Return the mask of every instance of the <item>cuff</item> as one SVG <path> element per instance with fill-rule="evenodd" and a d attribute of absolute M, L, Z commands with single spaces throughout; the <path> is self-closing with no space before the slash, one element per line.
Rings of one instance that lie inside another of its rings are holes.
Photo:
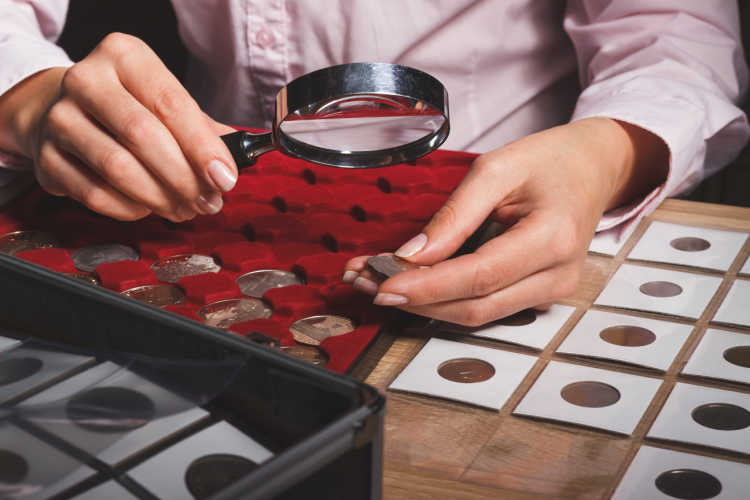
<path fill-rule="evenodd" d="M 61 48 L 45 40 L 39 40 L 14 36 L 0 43 L 0 60 L 2 60 L 2 68 L 0 68 L 0 96 L 24 79 L 40 71 L 54 67 L 70 67 L 73 63 Z"/>

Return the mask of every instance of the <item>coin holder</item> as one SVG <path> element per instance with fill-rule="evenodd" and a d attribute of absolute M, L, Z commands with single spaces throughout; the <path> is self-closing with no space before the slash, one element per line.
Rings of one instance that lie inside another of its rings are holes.
<path fill-rule="evenodd" d="M 286 214 L 278 214 L 276 215 L 258 216 L 251 218 L 247 226 L 252 232 L 254 240 L 272 244 L 289 241 L 307 241 L 307 228 L 297 217 Z"/>
<path fill-rule="evenodd" d="M 375 222 L 361 222 L 349 217 L 344 218 L 340 215 L 327 213 L 310 217 L 309 221 L 308 232 L 311 242 L 320 242 L 330 251 L 356 255 L 362 255 L 371 252 L 378 252 L 388 248 L 388 242 L 383 225 Z"/>
<path fill-rule="evenodd" d="M 162 309 L 173 313 L 183 317 L 191 319 L 198 322 L 201 322 L 201 318 L 197 315 L 198 306 L 194 304 L 184 304 L 182 305 L 170 305 L 162 307 Z"/>
<path fill-rule="evenodd" d="M 331 184 L 325 186 L 331 196 L 325 203 L 323 207 L 324 211 L 330 212 L 336 214 L 345 214 L 350 215 L 353 204 L 358 200 L 365 199 L 387 195 L 380 190 L 375 184 L 375 180 L 370 184 L 342 183 Z"/>
<path fill-rule="evenodd" d="M 259 269 L 264 269 L 275 263 L 274 255 L 270 247 L 264 243 L 244 241 L 217 246 L 213 252 L 213 254 L 225 269 L 237 272 L 247 272 Z"/>
<path fill-rule="evenodd" d="M 277 175 L 260 176 L 258 175 L 240 175 L 233 189 L 224 195 L 228 201 L 232 202 L 237 201 L 250 201 L 270 204 L 274 196 L 280 191 L 285 188 L 306 186 L 307 182 L 301 178 L 294 178 L 289 176 Z"/>
<path fill-rule="evenodd" d="M 3 498 L 21 498 L 28 500 L 47 499 L 93 476 L 96 472 L 71 456 L 58 450 L 33 434 L 7 422 L 0 422 L 0 473 L 2 488 Z"/>
<path fill-rule="evenodd" d="M 32 342 L 27 342 L 15 348 L 0 353 L 0 404 L 23 395 L 55 380 L 63 378 L 95 360 L 91 357 L 61 352 L 51 349 L 47 349 Z"/>
<path fill-rule="evenodd" d="M 21 416 L 41 428 L 111 465 L 115 465 L 142 450 L 147 448 L 207 416 L 207 412 L 188 400 L 130 371 L 111 362 L 104 362 L 47 389 L 22 402 L 18 407 Z M 102 418 L 115 421 L 111 427 L 96 424 L 97 420 Z M 85 414 L 92 406 L 96 409 L 92 415 Z M 77 415 L 82 413 L 83 420 L 79 421 Z M 123 408 L 128 408 L 129 413 L 123 413 Z M 144 418 L 145 423 L 137 422 Z"/>
<path fill-rule="evenodd" d="M 278 214 L 279 210 L 271 204 L 263 204 L 250 201 L 244 201 L 229 204 L 219 213 L 220 217 L 220 226 L 225 230 L 243 230 L 247 225 L 251 223 L 253 218 L 263 216 L 272 216 Z"/>
<path fill-rule="evenodd" d="M 139 498 L 132 493 L 116 481 L 110 480 L 80 494 L 75 496 L 75 500 L 100 500 L 104 499 L 109 500 L 135 500 Z"/>
<path fill-rule="evenodd" d="M 622 264 L 594 302 L 599 305 L 659 313 L 696 319 L 701 315 L 721 283 L 722 278 L 700 274 L 627 264 Z"/>
<path fill-rule="evenodd" d="M 279 264 L 274 267 L 284 270 L 290 270 L 297 261 L 301 258 L 308 255 L 313 255 L 330 252 L 329 250 L 319 242 L 287 242 L 278 244 L 273 246 L 272 253 L 273 258 L 270 263 L 276 262 Z"/>
<path fill-rule="evenodd" d="M 202 457 L 219 454 L 240 456 L 258 465 L 274 456 L 271 452 L 253 439 L 223 420 L 170 447 L 132 469 L 128 474 L 152 494 L 163 500 L 193 498 L 186 483 L 186 474 L 191 465 Z"/>
<path fill-rule="evenodd" d="M 156 234 L 150 234 L 142 236 L 137 244 L 137 248 L 141 258 L 148 259 L 156 259 L 168 257 L 172 255 L 185 254 L 192 253 L 194 249 L 190 241 L 179 233 L 162 231 Z"/>
<path fill-rule="evenodd" d="M 181 288 L 186 292 L 188 300 L 198 303 L 206 304 L 221 300 L 239 297 L 241 296 L 240 289 L 233 279 L 223 273 L 205 273 L 192 276 L 186 276 L 180 279 L 178 283 Z"/>
<path fill-rule="evenodd" d="M 4 351 L 14 348 L 20 345 L 22 343 L 18 340 L 13 338 L 5 337 L 0 334 L 0 353 Z M 0 355 L 0 361 L 3 359 L 1 354 Z"/>
<path fill-rule="evenodd" d="M 618 361 L 663 371 L 667 370 L 694 328 L 690 325 L 595 310 L 588 310 L 558 348 L 556 352 L 579 356 Z"/>
<path fill-rule="evenodd" d="M 299 214 L 318 212 L 330 209 L 330 200 L 333 194 L 324 186 L 317 185 L 313 186 L 294 187 L 290 188 L 286 187 L 281 190 L 273 200 L 277 207 L 283 203 L 284 211 L 288 213 Z"/>
<path fill-rule="evenodd" d="M 740 271 L 738 272 L 743 275 L 750 275 L 750 256 L 749 255 Z"/>
<path fill-rule="evenodd" d="M 408 165 L 395 165 L 390 168 L 381 170 L 380 175 L 377 180 L 378 185 L 380 189 L 387 193 L 398 193 L 411 195 L 432 192 L 435 181 L 433 172 L 427 167 Z"/>
<path fill-rule="evenodd" d="M 405 195 L 380 193 L 376 196 L 360 198 L 351 202 L 349 213 L 354 218 L 359 221 L 364 222 L 368 221 L 388 224 L 398 222 L 408 218 L 409 206 L 408 202 L 409 198 Z"/>
<path fill-rule="evenodd" d="M 436 338 L 431 338 L 390 385 L 388 389 L 409 392 L 459 401 L 499 411 L 538 359 L 532 356 Z M 458 359 L 467 359 L 478 362 L 480 367 L 489 364 L 494 371 L 492 376 L 486 380 L 468 383 L 458 382 L 444 378 L 438 371 L 443 364 Z"/>
<path fill-rule="evenodd" d="M 341 279 L 343 272 L 344 266 L 349 259 L 348 256 L 330 252 L 309 255 L 299 258 L 295 263 L 292 269 L 297 275 L 301 277 L 306 284 L 319 287 L 326 287 L 333 283 L 338 283 Z"/>
<path fill-rule="evenodd" d="M 513 414 L 580 425 L 625 434 L 632 433 L 660 386 L 662 380 L 566 363 L 551 361 L 514 410 Z"/>
<path fill-rule="evenodd" d="M 291 286 L 270 289 L 266 291 L 263 298 L 267 301 L 277 316 L 300 318 L 325 311 L 325 302 L 324 298 L 317 288 L 305 285 L 289 285 Z"/>
<path fill-rule="evenodd" d="M 750 395 L 731 391 L 677 382 L 648 433 L 649 438 L 659 439 L 706 446 L 750 454 Z"/>
<path fill-rule="evenodd" d="M 526 310 L 506 318 L 494 321 L 487 325 L 471 330 L 470 335 L 531 347 L 542 351 L 562 327 L 576 309 L 574 307 L 563 305 L 553 304 L 547 311 Z"/>
<path fill-rule="evenodd" d="M 100 264 L 95 271 L 101 282 L 103 287 L 116 291 L 121 291 L 144 285 L 157 283 L 158 281 L 154 272 L 146 261 L 139 260 L 137 261 L 125 261 Z"/>
<path fill-rule="evenodd" d="M 66 250 L 59 248 L 40 248 L 42 249 L 29 250 L 17 253 L 16 257 L 36 264 L 58 272 L 69 273 L 78 272 L 70 255 Z"/>
<path fill-rule="evenodd" d="M 750 280 L 742 279 L 736 279 L 730 288 L 726 296 L 717 311 L 712 320 L 713 322 L 746 326 L 750 326 Z"/>
<path fill-rule="evenodd" d="M 246 337 L 254 333 L 258 333 L 277 340 L 284 345 L 290 345 L 295 343 L 292 333 L 289 330 L 289 326 L 292 322 L 292 319 L 280 320 L 273 318 L 260 318 L 252 320 L 233 324 L 229 326 L 228 330 Z"/>
<path fill-rule="evenodd" d="M 722 230 L 668 223 L 654 220 L 628 255 L 628 259 L 666 263 L 725 271 L 728 270 L 747 238 L 748 234 L 739 232 Z"/>
<path fill-rule="evenodd" d="M 448 198 L 447 195 L 435 193 L 424 193 L 416 196 L 407 198 L 409 205 L 405 219 L 423 224 L 431 219 L 434 214 L 444 205 Z"/>
<path fill-rule="evenodd" d="M 747 476 L 750 471 L 750 467 L 746 464 L 648 446 L 641 446 L 614 493 L 612 500 L 624 500 L 659 499 L 670 500 L 676 498 L 710 498 L 718 500 L 733 500 L 747 497 Z"/>
<path fill-rule="evenodd" d="M 207 255 L 214 253 L 217 249 L 230 244 L 241 242 L 247 242 L 245 236 L 238 232 L 227 231 L 201 230 L 198 231 L 193 228 L 181 229 L 179 231 L 185 238 L 191 242 L 196 252 Z M 212 229 L 218 226 L 213 222 L 208 229 Z"/>
<path fill-rule="evenodd" d="M 714 329 L 707 329 L 682 371 L 683 374 L 704 377 L 750 384 L 750 335 Z"/>
<path fill-rule="evenodd" d="M 589 252 L 611 256 L 615 256 L 624 245 L 628 238 L 622 234 L 622 230 L 618 227 L 597 232 L 592 239 L 588 249 Z"/>
<path fill-rule="evenodd" d="M 463 179 L 465 177 L 469 170 L 466 166 L 443 166 L 436 170 L 435 176 L 435 180 L 433 184 L 435 191 L 442 194 L 450 194 Z"/>
<path fill-rule="evenodd" d="M 328 356 L 329 360 L 326 366 L 329 369 L 336 372 L 343 373 L 350 367 L 360 358 L 361 354 L 374 340 L 380 328 L 380 324 L 376 323 L 359 324 L 352 332 L 339 336 L 326 338 L 318 347 L 324 351 Z"/>

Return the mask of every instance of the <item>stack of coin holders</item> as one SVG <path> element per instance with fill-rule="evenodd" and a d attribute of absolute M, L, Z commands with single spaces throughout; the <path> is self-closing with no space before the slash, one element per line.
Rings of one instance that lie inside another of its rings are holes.
<path fill-rule="evenodd" d="M 338 373 L 347 372 L 372 342 L 386 318 L 386 311 L 371 304 L 371 299 L 341 281 L 344 263 L 353 256 L 392 251 L 419 232 L 464 176 L 475 155 L 438 150 L 416 162 L 375 169 L 343 169 L 316 165 L 274 152 L 262 156 L 256 165 L 243 170 L 234 189 L 224 195 L 224 207 L 218 215 L 197 217 L 189 222 L 174 224 L 153 215 L 136 222 L 118 222 L 93 213 L 68 199 L 51 197 L 37 188 L 14 203 L 0 218 L 0 244 L 16 231 L 33 231 L 48 235 L 29 249 L 15 252 L 15 256 L 58 272 L 85 279 L 110 290 L 132 296 L 143 287 L 154 285 L 169 286 L 169 301 L 154 303 L 176 314 L 222 328 L 295 354 L 295 348 L 312 348 L 300 343 L 290 327 L 299 320 L 329 315 L 348 320 L 348 333 L 334 336 L 325 334 L 312 343 L 318 355 L 299 355 Z M 209 311 L 245 299 L 238 278 L 259 270 L 276 270 L 293 274 L 299 284 L 277 284 L 252 301 L 247 322 L 233 310 L 212 322 Z M 179 277 L 171 285 L 155 270 L 166 258 L 199 254 L 213 259 L 211 272 Z M 101 245 L 124 245 L 133 253 L 113 262 L 93 263 L 82 270 L 75 253 Z"/>

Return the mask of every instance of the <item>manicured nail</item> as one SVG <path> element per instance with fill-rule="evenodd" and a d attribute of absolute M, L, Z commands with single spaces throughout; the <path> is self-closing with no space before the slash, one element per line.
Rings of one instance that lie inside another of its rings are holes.
<path fill-rule="evenodd" d="M 409 257 L 420 251 L 424 247 L 427 242 L 427 235 L 422 232 L 404 244 L 395 252 L 396 256 L 404 258 L 405 257 Z"/>
<path fill-rule="evenodd" d="M 194 218 L 196 214 L 194 210 L 187 206 L 183 205 L 178 207 L 176 211 L 177 216 L 184 221 L 190 220 Z"/>
<path fill-rule="evenodd" d="M 364 278 L 360 276 L 355 279 L 353 283 L 353 287 L 358 290 L 362 292 L 366 293 L 370 295 L 376 295 L 378 289 L 378 285 L 374 282 L 368 279 Z"/>
<path fill-rule="evenodd" d="M 351 283 L 355 281 L 355 280 L 359 275 L 359 273 L 355 271 L 349 270 L 348 270 L 343 273 L 342 281 L 346 283 Z"/>
<path fill-rule="evenodd" d="M 213 193 L 207 197 L 201 194 L 196 201 L 197 206 L 203 214 L 212 215 L 217 213 L 222 210 L 223 202 L 221 196 L 217 193 Z"/>
<path fill-rule="evenodd" d="M 384 306 L 394 306 L 406 304 L 408 300 L 405 296 L 389 293 L 378 293 L 375 297 L 373 301 L 374 304 Z"/>
<path fill-rule="evenodd" d="M 234 186 L 237 180 L 237 178 L 231 170 L 221 161 L 214 159 L 209 163 L 208 170 L 209 175 L 218 188 L 225 192 L 230 191 Z"/>

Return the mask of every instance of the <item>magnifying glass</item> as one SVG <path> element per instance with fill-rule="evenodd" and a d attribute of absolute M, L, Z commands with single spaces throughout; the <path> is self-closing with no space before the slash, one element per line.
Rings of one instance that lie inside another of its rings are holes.
<path fill-rule="evenodd" d="M 444 142 L 449 133 L 448 96 L 444 86 L 431 75 L 411 67 L 384 63 L 351 63 L 324 68 L 299 77 L 280 90 L 276 97 L 276 111 L 272 129 L 269 133 L 255 134 L 243 131 L 222 136 L 240 169 L 254 164 L 259 156 L 271 150 L 279 150 L 290 155 L 320 164 L 346 168 L 368 168 L 385 166 L 414 160 L 434 150 Z"/>

